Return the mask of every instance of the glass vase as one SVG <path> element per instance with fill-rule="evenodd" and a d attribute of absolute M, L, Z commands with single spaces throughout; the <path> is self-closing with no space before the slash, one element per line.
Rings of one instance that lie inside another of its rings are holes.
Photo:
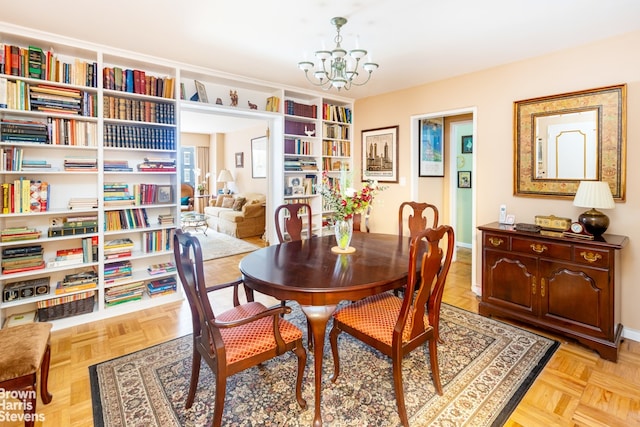
<path fill-rule="evenodd" d="M 343 251 L 348 249 L 351 241 L 353 230 L 353 217 L 348 219 L 340 219 L 335 221 L 334 227 L 334 231 L 337 244 L 338 248 Z"/>

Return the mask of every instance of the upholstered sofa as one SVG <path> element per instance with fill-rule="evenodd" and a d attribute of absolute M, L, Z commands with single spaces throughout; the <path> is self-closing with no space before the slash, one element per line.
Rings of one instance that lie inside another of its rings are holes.
<path fill-rule="evenodd" d="M 245 194 L 224 195 L 220 195 L 216 198 L 211 199 L 208 206 L 204 208 L 204 213 L 207 217 L 208 226 L 212 229 L 238 238 L 244 238 L 254 236 L 262 236 L 265 230 L 266 218 L 266 195 L 259 193 L 243 193 Z"/>

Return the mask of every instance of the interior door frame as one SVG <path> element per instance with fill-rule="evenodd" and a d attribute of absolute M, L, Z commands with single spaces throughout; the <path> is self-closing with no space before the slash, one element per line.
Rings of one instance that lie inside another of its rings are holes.
<path fill-rule="evenodd" d="M 472 114 L 473 141 L 474 145 L 471 169 L 475 171 L 478 147 L 477 128 L 477 107 L 473 106 L 458 109 L 441 111 L 416 115 L 410 117 L 411 140 L 410 149 L 411 154 L 410 169 L 410 195 L 412 200 L 419 200 L 419 142 L 419 120 L 424 119 L 442 117 L 457 116 L 467 114 Z M 481 286 L 477 282 L 477 237 L 478 233 L 472 232 L 471 253 L 471 290 L 476 294 L 481 296 Z M 472 173 L 472 202 L 471 227 L 474 231 L 477 226 L 477 173 Z M 455 207 L 455 198 L 452 203 L 451 194 L 452 188 L 448 196 L 448 211 L 450 212 L 448 220 L 448 224 L 455 224 L 453 214 Z M 451 168 L 451 163 L 449 163 L 448 171 L 449 175 L 449 186 L 452 187 L 455 182 L 457 188 L 457 179 L 456 168 Z M 449 157 L 449 162 L 453 161 L 455 166 L 455 156 L 451 156 L 452 150 L 450 146 L 445 149 L 445 158 Z M 443 186 L 446 181 L 443 179 Z"/>

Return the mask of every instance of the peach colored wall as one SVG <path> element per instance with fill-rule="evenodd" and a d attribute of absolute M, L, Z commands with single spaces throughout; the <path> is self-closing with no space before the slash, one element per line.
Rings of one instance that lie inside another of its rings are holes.
<path fill-rule="evenodd" d="M 584 209 L 572 206 L 571 200 L 513 197 L 513 101 L 625 83 L 627 87 L 627 202 L 616 204 L 616 209 L 605 211 L 612 221 L 608 233 L 627 235 L 630 243 L 621 251 L 622 315 L 627 337 L 640 341 L 640 311 L 637 307 L 640 296 L 640 287 L 635 279 L 640 277 L 640 257 L 640 191 L 636 188 L 640 179 L 640 120 L 635 119 L 640 115 L 640 56 L 636 53 L 640 42 L 640 31 L 592 44 L 404 90 L 358 100 L 355 104 L 355 140 L 359 142 L 361 130 L 399 125 L 399 176 L 406 178 L 407 185 L 393 184 L 378 196 L 371 219 L 372 232 L 396 232 L 396 210 L 401 201 L 408 200 L 411 193 L 409 172 L 411 163 L 410 144 L 418 143 L 410 140 L 410 116 L 476 107 L 477 132 L 474 138 L 476 161 L 474 181 L 477 191 L 476 223 L 480 225 L 497 220 L 499 204 L 505 203 L 518 222 L 533 222 L 536 214 L 552 214 L 576 219 Z M 448 200 L 448 185 L 443 178 L 419 178 L 419 199 L 432 202 L 446 211 Z M 481 264 L 476 231 L 475 248 L 477 282 L 481 280 Z M 356 175 L 360 169 L 360 144 L 356 143 Z"/>
<path fill-rule="evenodd" d="M 252 178 L 251 160 L 251 139 L 260 137 L 266 135 L 267 123 L 243 130 L 225 134 L 224 151 L 224 165 L 232 174 L 234 178 L 234 182 L 229 184 L 229 188 L 236 192 L 255 192 L 267 194 L 268 188 L 267 179 L 263 178 L 256 179 Z M 235 164 L 235 153 L 244 153 L 244 168 L 236 168 Z"/>

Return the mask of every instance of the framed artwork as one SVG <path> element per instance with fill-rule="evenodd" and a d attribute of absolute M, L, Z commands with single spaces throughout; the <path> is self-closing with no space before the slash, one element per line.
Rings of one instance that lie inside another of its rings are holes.
<path fill-rule="evenodd" d="M 238 152 L 240 153 L 235 153 L 235 167 L 238 168 L 243 168 L 244 166 L 244 153 L 242 152 Z"/>
<path fill-rule="evenodd" d="M 472 134 L 467 136 L 462 136 L 461 141 L 462 139 L 461 146 L 461 152 L 464 154 L 473 153 L 473 138 Z"/>
<path fill-rule="evenodd" d="M 172 187 L 169 185 L 158 185 L 157 187 L 156 200 L 157 203 L 171 203 L 172 201 Z"/>
<path fill-rule="evenodd" d="M 251 139 L 251 156 L 252 178 L 266 178 L 267 174 L 267 139 L 266 135 L 261 137 Z"/>
<path fill-rule="evenodd" d="M 201 102 L 208 103 L 208 97 L 206 91 L 205 85 L 201 82 L 194 80 L 198 97 L 198 101 Z"/>
<path fill-rule="evenodd" d="M 471 171 L 458 171 L 458 188 L 471 188 Z"/>
<path fill-rule="evenodd" d="M 419 123 L 419 177 L 444 177 L 444 154 L 443 131 L 444 117 L 421 119 Z"/>
<path fill-rule="evenodd" d="M 380 182 L 385 182 L 398 183 L 398 133 L 399 125 L 389 127 L 367 130 L 362 130 L 362 181 L 374 180 Z"/>

